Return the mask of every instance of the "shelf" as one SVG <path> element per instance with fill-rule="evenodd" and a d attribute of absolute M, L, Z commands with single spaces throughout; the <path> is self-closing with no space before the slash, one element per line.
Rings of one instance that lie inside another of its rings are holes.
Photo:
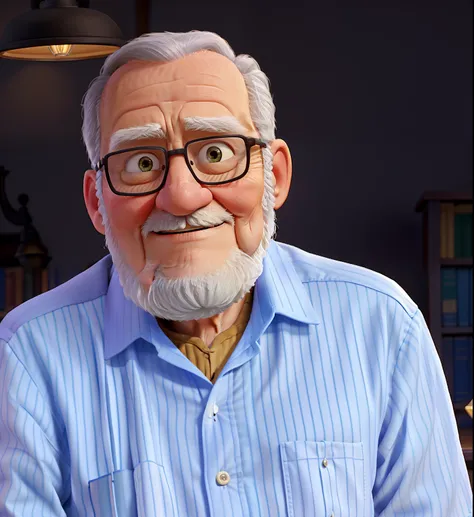
<path fill-rule="evenodd" d="M 453 343 L 457 336 L 466 336 L 470 339 L 473 335 L 473 324 L 466 326 L 447 325 L 443 328 L 442 297 L 443 292 L 442 279 L 443 271 L 450 267 L 456 270 L 472 271 L 473 265 L 473 256 L 454 256 L 454 253 L 445 253 L 441 256 L 441 241 L 442 209 L 444 204 L 452 204 L 456 205 L 465 204 L 472 206 L 473 197 L 472 192 L 456 192 L 450 191 L 444 192 L 426 191 L 419 199 L 415 208 L 416 212 L 422 213 L 423 261 L 425 272 L 425 284 L 427 288 L 427 321 L 441 360 L 451 398 L 454 393 L 456 368 L 453 351 Z M 467 464 L 472 486 L 472 450 L 473 444 L 472 419 L 465 409 L 468 400 L 454 403 L 453 407 L 459 432 L 463 455 Z M 447 221 L 443 218 L 443 224 Z M 449 335 L 451 339 L 445 339 Z M 450 239 L 455 236 L 449 235 Z"/>
<path fill-rule="evenodd" d="M 446 335 L 472 335 L 473 333 L 473 327 L 444 327 L 440 329 L 443 336 Z"/>
<path fill-rule="evenodd" d="M 441 258 L 440 261 L 440 265 L 443 266 L 473 266 L 473 259 L 472 257 L 470 258 Z"/>
<path fill-rule="evenodd" d="M 415 211 L 420 212 L 424 210 L 426 204 L 433 201 L 438 202 L 451 202 L 455 203 L 472 202 L 473 199 L 472 194 L 464 192 L 448 192 L 428 191 L 423 194 L 417 202 L 415 207 Z"/>

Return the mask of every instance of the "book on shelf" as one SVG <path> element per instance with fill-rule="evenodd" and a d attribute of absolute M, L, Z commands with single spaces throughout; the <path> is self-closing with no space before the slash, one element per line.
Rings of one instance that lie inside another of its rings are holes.
<path fill-rule="evenodd" d="M 473 379 L 472 369 L 473 341 L 472 336 L 443 336 L 443 355 L 442 359 L 443 367 L 446 377 L 452 379 L 452 383 L 450 387 L 450 394 L 453 405 L 458 408 L 457 415 L 457 421 L 460 428 L 466 427 L 466 424 L 472 425 L 472 419 L 466 418 L 467 414 L 462 410 L 467 403 L 472 399 L 473 393 L 473 389 L 472 385 Z"/>
<path fill-rule="evenodd" d="M 441 267 L 441 279 L 442 327 L 472 327 L 472 267 Z M 441 203 L 440 225 L 441 249 L 441 258 L 472 258 L 472 203 Z"/>
<path fill-rule="evenodd" d="M 465 258 L 472 257 L 472 204 L 459 204 L 454 207 L 455 216 L 454 214 L 454 257 Z"/>
<path fill-rule="evenodd" d="M 442 267 L 441 272 L 441 322 L 443 327 L 472 327 L 473 323 L 472 288 L 472 267 Z"/>
<path fill-rule="evenodd" d="M 441 203 L 440 224 L 440 254 L 441 258 L 467 258 L 472 257 L 472 203 Z"/>
<path fill-rule="evenodd" d="M 460 267 L 455 269 L 456 271 L 456 285 L 457 317 L 456 326 L 461 327 L 468 327 L 469 325 L 469 276 L 469 269 Z"/>
<path fill-rule="evenodd" d="M 467 310 L 468 314 L 468 326 L 471 327 L 473 326 L 473 295 L 474 297 L 473 288 L 473 268 L 471 267 L 472 268 L 468 268 L 468 287 L 467 302 L 468 308 Z"/>
<path fill-rule="evenodd" d="M 473 341 L 472 336 L 453 336 L 453 403 L 461 403 L 469 401 L 472 399 L 472 355 Z"/>
<path fill-rule="evenodd" d="M 442 327 L 453 327 L 457 325 L 458 304 L 457 301 L 457 281 L 456 268 L 452 267 L 444 267 L 441 271 L 441 290 L 442 312 Z"/>

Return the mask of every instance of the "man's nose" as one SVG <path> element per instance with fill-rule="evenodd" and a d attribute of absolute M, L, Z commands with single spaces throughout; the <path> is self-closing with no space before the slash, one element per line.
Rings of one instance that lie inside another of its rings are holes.
<path fill-rule="evenodd" d="M 169 169 L 165 185 L 158 193 L 156 200 L 156 205 L 157 209 L 162 210 L 177 216 L 185 216 L 193 213 L 200 208 L 208 205 L 212 200 L 212 195 L 210 191 L 197 182 L 189 170 L 183 155 L 174 155 L 169 157 Z"/>

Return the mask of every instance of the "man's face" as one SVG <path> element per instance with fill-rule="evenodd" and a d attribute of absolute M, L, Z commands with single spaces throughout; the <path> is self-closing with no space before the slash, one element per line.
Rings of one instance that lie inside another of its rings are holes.
<path fill-rule="evenodd" d="M 112 234 L 124 260 L 146 287 L 152 283 L 156 266 L 169 278 L 190 277 L 205 275 L 222 267 L 232 251 L 238 248 L 250 256 L 255 252 L 262 240 L 263 224 L 262 198 L 264 190 L 263 166 L 260 147 L 256 146 L 251 149 L 249 170 L 246 176 L 232 183 L 221 185 L 201 185 L 193 178 L 182 156 L 171 156 L 166 185 L 158 193 L 137 197 L 118 196 L 111 192 L 103 178 L 103 198 Z M 250 115 L 247 90 L 240 72 L 227 58 L 212 52 L 200 52 L 169 63 L 132 62 L 119 69 L 108 82 L 101 99 L 101 156 L 109 153 L 111 138 L 120 130 L 142 127 L 148 124 L 160 124 L 166 138 L 151 138 L 121 142 L 116 149 L 147 145 L 161 146 L 170 149 L 182 148 L 187 141 L 197 138 L 219 135 L 215 130 L 189 130 L 189 118 L 221 119 L 228 122 L 230 116 L 242 129 L 228 132 L 258 137 Z M 218 204 L 234 216 L 234 224 L 227 222 L 217 227 L 194 232 L 162 235 L 152 232 L 142 236 L 142 226 L 153 212 L 167 213 L 176 216 L 187 216 L 204 207 L 213 208 Z"/>

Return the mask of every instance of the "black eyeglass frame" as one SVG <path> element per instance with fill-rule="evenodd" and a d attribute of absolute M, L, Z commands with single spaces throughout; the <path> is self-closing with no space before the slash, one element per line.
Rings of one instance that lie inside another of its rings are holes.
<path fill-rule="evenodd" d="M 170 157 L 176 155 L 183 155 L 188 168 L 194 178 L 199 184 L 208 185 L 220 185 L 230 183 L 239 180 L 247 174 L 250 164 L 250 148 L 258 144 L 262 148 L 267 147 L 267 145 L 263 140 L 238 134 L 222 134 L 224 135 L 205 137 L 191 140 L 187 142 L 183 148 L 169 150 L 160 146 L 140 146 L 123 149 L 106 154 L 99 161 L 94 169 L 97 171 L 103 167 L 105 171 L 108 184 L 112 192 L 117 195 L 124 196 L 141 196 L 153 194 L 160 191 L 166 183 L 169 170 Z M 245 141 L 246 149 L 246 166 L 244 172 L 234 178 L 218 182 L 207 182 L 199 179 L 193 170 L 188 158 L 187 150 L 188 146 L 196 142 L 212 140 L 219 140 L 219 138 L 240 138 Z M 126 193 L 117 191 L 114 187 L 111 180 L 108 169 L 108 159 L 112 156 L 135 150 L 137 151 L 144 150 L 159 150 L 163 152 L 165 156 L 165 173 L 160 186 L 150 191 L 139 193 Z"/>

